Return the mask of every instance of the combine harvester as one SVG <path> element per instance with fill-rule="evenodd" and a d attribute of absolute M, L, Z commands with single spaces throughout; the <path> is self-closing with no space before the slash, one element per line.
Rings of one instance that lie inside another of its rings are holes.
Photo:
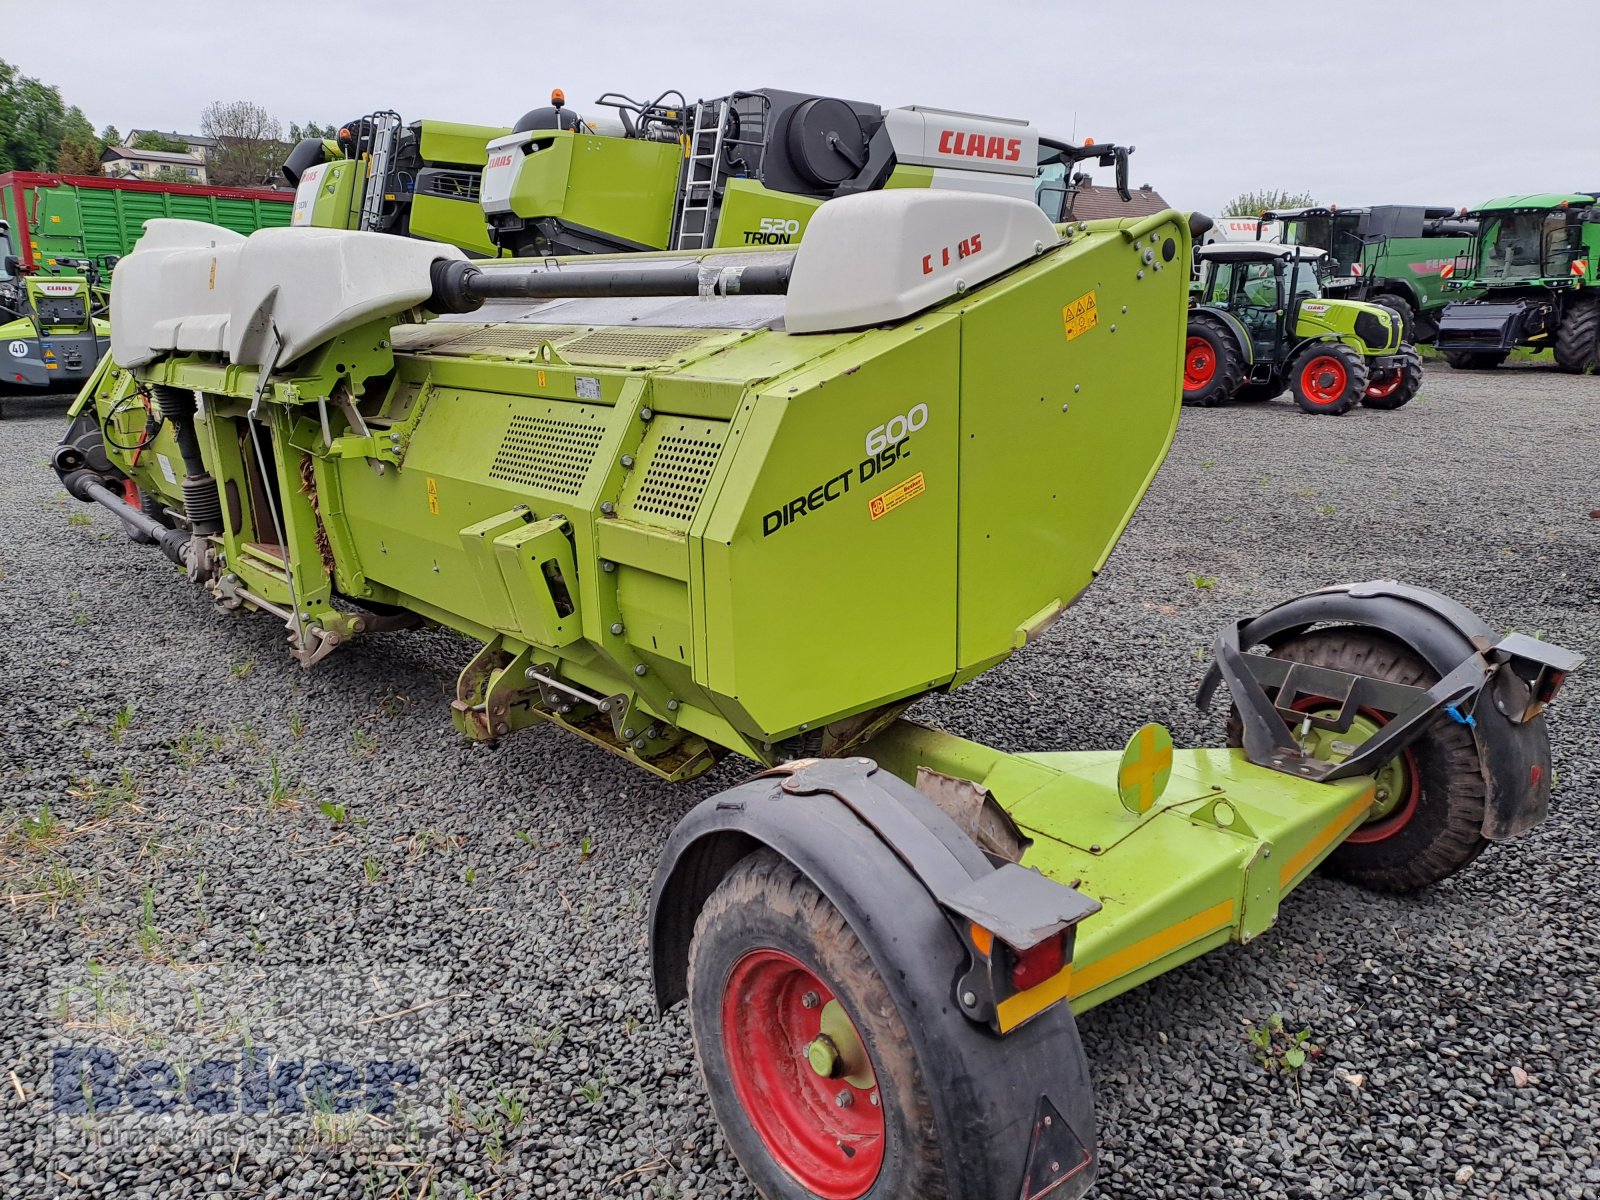
<path fill-rule="evenodd" d="M 1600 191 L 1507 196 L 1487 202 L 1470 214 L 1479 224 L 1469 250 L 1450 265 L 1447 287 L 1455 297 L 1441 315 L 1437 344 L 1451 366 L 1458 369 L 1492 369 L 1505 361 L 1514 349 L 1550 350 L 1556 367 L 1569 373 L 1600 373 Z"/>
<path fill-rule="evenodd" d="M 82 393 L 54 464 L 72 496 L 104 506 L 182 567 L 198 599 L 274 617 L 307 667 L 351 641 L 409 622 L 449 626 L 482 645 L 461 674 L 451 716 L 464 736 L 487 742 L 547 722 L 667 780 L 693 779 L 730 751 L 759 765 L 756 777 L 697 806 L 672 834 L 658 868 L 649 918 L 652 973 L 661 1006 L 686 1002 L 706 1087 L 731 1148 L 767 1197 L 1082 1197 L 1097 1163 L 1094 1102 L 1073 1015 L 1214 948 L 1267 932 L 1284 897 L 1320 865 L 1378 890 L 1415 891 L 1545 816 L 1551 776 L 1544 713 L 1578 656 L 1519 634 L 1502 635 L 1444 596 L 1389 581 L 1328 588 L 1224 628 L 1204 698 L 1225 680 L 1236 705 L 1230 745 L 1178 751 L 1160 725 L 1135 730 L 1126 748 L 1009 755 L 902 719 L 912 701 L 965 684 L 1045 632 L 1095 578 L 1168 450 L 1178 418 L 1192 230 L 1179 213 L 1058 228 L 1030 200 L 933 189 L 890 189 L 820 205 L 798 246 L 477 265 L 441 244 L 340 230 L 261 231 L 248 239 L 211 227 L 158 221 L 117 271 L 112 356 Z"/>
<path fill-rule="evenodd" d="M 1381 305 L 1397 314 L 1407 343 L 1432 342 L 1438 331 L 1438 318 L 1451 297 L 1446 295 L 1446 281 L 1452 277 L 1457 258 L 1469 250 L 1477 225 L 1453 208 L 1404 205 L 1381 205 L 1369 207 L 1318 206 L 1264 213 L 1263 218 L 1282 227 L 1280 240 L 1325 251 L 1321 266 L 1322 292 L 1329 297 Z"/>
<path fill-rule="evenodd" d="M 615 118 L 589 120 L 567 107 L 561 90 L 553 92 L 551 105 L 530 111 L 510 130 L 424 121 L 407 124 L 388 110 L 351 121 L 333 141 L 305 140 L 291 153 L 283 174 L 297 189 L 295 224 L 396 233 L 455 244 L 474 256 L 541 256 L 797 244 L 813 214 L 829 199 L 882 189 L 965 190 L 1034 200 L 1052 221 L 1069 220 L 1081 180 L 1074 168 L 1089 160 L 1113 168 L 1118 192 L 1128 201 L 1128 146 L 1069 144 L 1042 136 L 1026 121 L 911 106 L 885 110 L 875 104 L 762 88 L 690 103 L 675 91 L 645 103 L 608 92 L 595 105 L 616 110 Z"/>

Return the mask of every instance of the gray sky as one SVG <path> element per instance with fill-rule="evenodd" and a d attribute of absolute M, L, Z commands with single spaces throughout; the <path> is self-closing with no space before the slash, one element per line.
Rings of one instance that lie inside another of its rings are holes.
<path fill-rule="evenodd" d="M 1507 192 L 1600 187 L 1600 108 L 1593 87 L 1600 37 L 1600 1 L 1524 4 L 1506 0 L 1331 0 L 1263 5 L 1162 0 L 948 0 L 620 3 L 591 0 L 396 0 L 365 5 L 343 0 L 0 0 L 0 56 L 62 90 L 96 124 L 196 131 L 202 106 L 214 99 L 253 99 L 284 121 L 341 121 L 386 106 L 403 115 L 509 125 L 559 85 L 580 112 L 607 89 L 646 99 L 672 86 L 693 98 L 770 85 L 892 105 L 912 103 L 1029 118 L 1046 135 L 1133 143 L 1132 181 L 1152 184 L 1178 207 L 1214 210 L 1240 191 L 1272 186 L 1313 192 L 1321 202 L 1467 204 Z"/>

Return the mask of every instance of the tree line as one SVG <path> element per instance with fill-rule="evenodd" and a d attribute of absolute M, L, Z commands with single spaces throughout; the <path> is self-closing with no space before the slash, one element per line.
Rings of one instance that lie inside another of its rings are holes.
<path fill-rule="evenodd" d="M 101 174 L 101 158 L 107 147 L 126 144 L 140 150 L 187 153 L 188 145 L 179 140 L 148 130 L 127 144 L 117 127 L 109 124 L 97 132 L 79 106 L 67 104 L 58 88 L 21 73 L 16 67 L 0 58 L 0 173 L 12 170 L 54 171 L 65 174 Z M 206 170 L 209 183 L 222 186 L 256 186 L 277 181 L 279 167 L 290 146 L 307 137 L 333 138 L 335 125 L 289 123 L 287 137 L 280 121 L 261 106 L 247 100 L 217 101 L 207 105 L 200 115 L 199 133 L 217 142 L 207 153 Z M 182 170 L 164 169 L 144 178 L 192 182 Z"/>

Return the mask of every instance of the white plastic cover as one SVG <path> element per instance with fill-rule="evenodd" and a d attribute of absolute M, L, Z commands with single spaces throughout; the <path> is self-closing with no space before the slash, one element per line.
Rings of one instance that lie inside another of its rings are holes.
<path fill-rule="evenodd" d="M 898 161 L 905 164 L 1019 175 L 1031 181 L 1037 173 L 1039 139 L 1037 131 L 1027 121 L 914 106 L 886 110 L 884 119 Z"/>
<path fill-rule="evenodd" d="M 1061 241 L 1054 227 L 1038 206 L 1021 199 L 967 192 L 894 189 L 838 198 L 822 205 L 810 221 L 798 248 L 785 306 L 785 328 L 792 333 L 835 331 L 896 321 L 939 303 L 1035 257 Z"/>
<path fill-rule="evenodd" d="M 276 228 L 257 231 L 247 238 L 217 225 L 174 219 L 152 219 L 134 250 L 115 266 L 111 309 L 113 358 L 121 367 L 138 367 L 172 351 L 221 353 L 237 364 L 262 365 L 271 351 L 274 329 L 282 344 L 277 361 L 286 364 L 313 347 L 374 317 L 400 311 L 425 301 L 432 292 L 430 266 L 437 260 L 466 258 L 457 247 L 382 234 L 315 228 Z"/>

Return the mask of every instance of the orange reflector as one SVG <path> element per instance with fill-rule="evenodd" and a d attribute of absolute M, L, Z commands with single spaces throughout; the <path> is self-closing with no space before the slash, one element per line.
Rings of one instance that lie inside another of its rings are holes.
<path fill-rule="evenodd" d="M 993 937 L 992 932 L 974 923 L 970 927 L 971 940 L 980 953 L 987 957 L 992 953 Z"/>

